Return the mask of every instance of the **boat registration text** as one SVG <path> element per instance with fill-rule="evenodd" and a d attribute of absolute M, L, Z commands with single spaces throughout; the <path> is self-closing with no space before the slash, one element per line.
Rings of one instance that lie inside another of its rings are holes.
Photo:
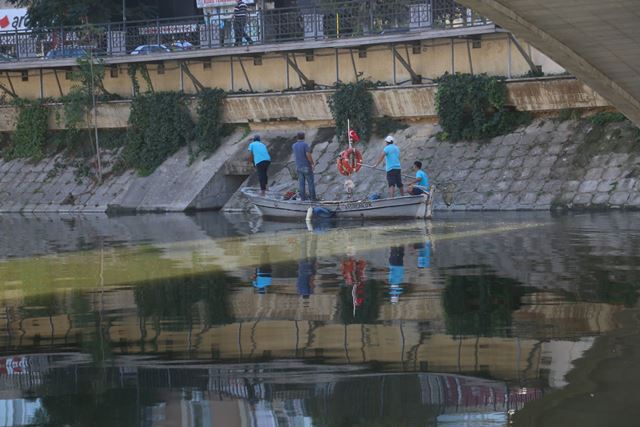
<path fill-rule="evenodd" d="M 369 208 L 373 207 L 371 202 L 366 202 L 362 201 L 364 202 L 350 202 L 341 204 L 340 206 L 342 209 L 349 210 L 356 209 Z"/>

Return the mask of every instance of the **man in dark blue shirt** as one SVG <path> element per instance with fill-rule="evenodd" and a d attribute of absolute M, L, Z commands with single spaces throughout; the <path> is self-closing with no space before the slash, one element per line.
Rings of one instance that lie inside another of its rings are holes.
<path fill-rule="evenodd" d="M 309 198 L 315 201 L 316 199 L 315 184 L 313 170 L 315 165 L 311 153 L 311 148 L 304 140 L 305 136 L 304 132 L 299 132 L 297 136 L 297 141 L 292 147 L 294 154 L 298 176 L 299 190 L 299 195 L 302 200 L 308 200 L 305 191 L 305 183 L 307 183 L 309 188 Z"/>

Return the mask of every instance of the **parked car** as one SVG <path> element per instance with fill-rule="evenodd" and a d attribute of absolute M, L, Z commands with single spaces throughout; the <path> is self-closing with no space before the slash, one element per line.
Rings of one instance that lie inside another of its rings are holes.
<path fill-rule="evenodd" d="M 193 48 L 193 44 L 188 41 L 184 40 L 180 40 L 173 42 L 171 45 L 171 49 L 175 51 L 191 50 Z"/>
<path fill-rule="evenodd" d="M 156 44 L 152 45 L 141 45 L 135 48 L 131 53 L 131 55 L 143 55 L 163 53 L 171 52 L 171 50 L 162 44 Z"/>
<path fill-rule="evenodd" d="M 4 53 L 0 53 L 0 62 L 9 62 L 14 61 L 17 59 L 12 56 Z"/>
<path fill-rule="evenodd" d="M 76 58 L 88 56 L 88 52 L 84 48 L 78 47 L 66 47 L 62 48 L 56 48 L 49 51 L 45 54 L 45 59 L 55 59 L 72 58 Z"/>

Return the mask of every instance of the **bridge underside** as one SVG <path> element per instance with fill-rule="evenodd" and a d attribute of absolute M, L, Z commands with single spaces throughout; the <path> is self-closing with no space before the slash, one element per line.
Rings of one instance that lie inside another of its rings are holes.
<path fill-rule="evenodd" d="M 636 124 L 640 125 L 640 12 L 637 0 L 486 0 L 459 0 L 463 4 L 471 8 L 535 46 L 577 77 L 581 79 L 608 100 Z"/>

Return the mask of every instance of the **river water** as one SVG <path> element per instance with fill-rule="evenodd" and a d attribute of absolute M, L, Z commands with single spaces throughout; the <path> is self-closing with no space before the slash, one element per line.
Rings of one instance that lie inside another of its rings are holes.
<path fill-rule="evenodd" d="M 433 222 L 270 223 L 259 218 L 208 213 L 192 215 L 0 217 L 0 427 L 34 425 L 71 426 L 499 426 L 636 425 L 640 416 L 634 390 L 640 375 L 640 324 L 637 311 L 640 259 L 640 213 L 613 213 L 558 215 L 546 213 L 486 213 L 441 215 Z"/>

